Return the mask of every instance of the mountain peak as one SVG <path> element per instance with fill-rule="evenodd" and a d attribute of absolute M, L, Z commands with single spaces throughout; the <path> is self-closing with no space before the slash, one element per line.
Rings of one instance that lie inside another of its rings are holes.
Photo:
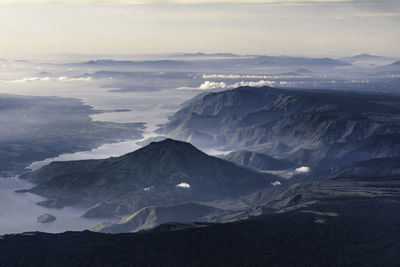
<path fill-rule="evenodd" d="M 192 153 L 196 154 L 200 153 L 206 155 L 191 144 L 187 142 L 177 140 L 169 138 L 159 141 L 154 141 L 140 149 L 129 154 L 139 154 L 149 152 L 157 153 L 159 155 L 163 155 L 162 151 L 170 153 L 173 152 L 178 152 L 183 154 L 186 153 L 192 154 Z"/>
<path fill-rule="evenodd" d="M 59 162 L 55 165 L 48 165 L 24 177 L 40 184 L 29 191 L 46 197 L 63 206 L 69 205 L 78 202 L 84 205 L 90 206 L 100 203 L 112 203 L 116 210 L 128 210 L 132 212 L 145 206 L 165 204 L 176 204 L 182 202 L 228 198 L 253 192 L 272 185 L 270 184 L 278 178 L 262 173 L 258 173 L 249 169 L 238 166 L 233 163 L 207 155 L 189 143 L 171 139 L 167 139 L 157 142 L 153 142 L 143 148 L 119 157 L 99 160 L 64 162 Z"/>
<path fill-rule="evenodd" d="M 185 146 L 189 146 L 195 148 L 194 146 L 187 142 L 177 140 L 170 138 L 166 138 L 166 139 L 159 141 L 154 141 L 149 144 L 149 145 L 158 146 L 180 146 L 184 145 Z"/>

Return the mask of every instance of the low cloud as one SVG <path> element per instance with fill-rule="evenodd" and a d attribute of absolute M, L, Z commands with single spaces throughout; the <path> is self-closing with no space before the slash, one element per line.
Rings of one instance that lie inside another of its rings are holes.
<path fill-rule="evenodd" d="M 296 78 L 300 77 L 300 75 L 289 75 L 285 74 L 275 75 L 253 75 L 245 74 L 247 75 L 231 74 L 203 74 L 202 77 L 204 79 L 271 79 L 290 78 Z M 301 75 L 302 78 L 303 77 L 311 77 L 309 76 Z"/>
<path fill-rule="evenodd" d="M 275 82 L 273 81 L 263 80 L 259 80 L 261 81 L 243 81 L 235 83 L 231 88 L 234 88 L 243 86 L 258 87 L 267 86 L 271 86 L 275 84 Z"/>
<path fill-rule="evenodd" d="M 258 81 L 242 81 L 229 85 L 224 82 L 218 82 L 206 81 L 200 85 L 201 86 L 195 88 L 191 87 L 182 87 L 176 89 L 180 90 L 204 90 L 225 89 L 231 89 L 244 86 L 257 87 L 267 86 L 271 86 L 275 84 L 275 82 L 273 81 L 265 80 L 262 80 Z"/>
<path fill-rule="evenodd" d="M 296 175 L 300 174 L 304 174 L 309 172 L 311 171 L 309 167 L 305 166 L 304 166 L 294 169 L 288 170 L 270 171 L 264 171 L 262 172 L 278 176 L 285 179 L 289 179 Z M 277 182 L 275 182 L 270 184 L 276 186 L 279 184 L 273 184 Z M 280 181 L 276 181 L 278 182 Z"/>
<path fill-rule="evenodd" d="M 281 182 L 280 181 L 277 181 L 270 183 L 274 186 L 280 186 L 281 184 Z"/>
<path fill-rule="evenodd" d="M 185 182 L 182 182 L 182 183 L 175 185 L 178 187 L 186 189 L 190 189 L 191 186 L 189 186 L 191 185 Z"/>
<path fill-rule="evenodd" d="M 63 82 L 80 81 L 84 81 L 88 82 L 92 80 L 92 78 L 91 77 L 79 78 L 73 78 L 65 76 L 60 76 L 62 77 L 31 77 L 15 80 L 5 81 L 3 82 L 10 83 L 18 83 L 37 82 L 43 82 L 58 81 Z"/>
<path fill-rule="evenodd" d="M 301 166 L 303 167 L 296 168 L 295 171 L 297 173 L 306 173 L 310 172 L 310 168 L 305 166 Z"/>
<path fill-rule="evenodd" d="M 227 84 L 224 82 L 217 82 L 205 81 L 205 82 L 200 85 L 200 86 L 196 88 L 190 87 L 180 87 L 176 89 L 180 90 L 206 90 L 221 89 L 228 88 Z"/>
<path fill-rule="evenodd" d="M 206 81 L 197 89 L 202 90 L 208 90 L 213 89 L 226 88 L 227 86 L 228 85 L 224 82 L 214 82 Z"/>

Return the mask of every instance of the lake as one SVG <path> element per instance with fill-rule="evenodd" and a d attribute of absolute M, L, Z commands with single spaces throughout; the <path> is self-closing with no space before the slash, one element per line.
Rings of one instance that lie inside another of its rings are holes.
<path fill-rule="evenodd" d="M 0 178 L 0 234 L 7 234 L 34 231 L 39 231 L 53 233 L 58 233 L 68 231 L 79 231 L 87 229 L 95 225 L 107 221 L 104 219 L 86 219 L 79 217 L 85 209 L 77 208 L 50 209 L 36 205 L 35 203 L 45 199 L 41 197 L 30 193 L 15 193 L 15 190 L 27 189 L 33 186 L 33 184 L 15 177 L 16 178 Z M 57 221 L 46 224 L 37 223 L 36 218 L 44 213 L 49 213 L 57 217 Z"/>

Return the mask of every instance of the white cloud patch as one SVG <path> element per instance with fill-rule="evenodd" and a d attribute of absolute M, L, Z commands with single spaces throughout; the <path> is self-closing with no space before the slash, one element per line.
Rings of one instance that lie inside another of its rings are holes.
<path fill-rule="evenodd" d="M 197 89 L 204 90 L 215 89 L 222 88 L 226 88 L 227 86 L 228 85 L 224 82 L 214 82 L 206 81 Z"/>
<path fill-rule="evenodd" d="M 176 89 L 180 90 L 203 90 L 224 89 L 231 89 L 244 86 L 257 87 L 267 86 L 271 86 L 275 84 L 275 81 L 261 80 L 259 81 L 242 81 L 234 83 L 229 85 L 224 82 L 218 82 L 206 81 L 198 87 L 197 88 L 187 87 L 182 87 Z"/>
<path fill-rule="evenodd" d="M 308 77 L 312 77 L 313 76 L 305 75 L 284 75 L 286 74 L 278 75 L 253 75 L 245 74 L 247 75 L 233 74 L 203 74 L 202 77 L 204 79 L 272 79 L 291 78 L 297 78 L 301 77 L 304 78 Z"/>
<path fill-rule="evenodd" d="M 273 81 L 263 80 L 259 80 L 261 81 L 243 81 L 235 83 L 231 88 L 234 88 L 243 86 L 258 87 L 267 86 L 271 86 L 275 84 L 275 82 Z"/>
<path fill-rule="evenodd" d="M 175 185 L 178 187 L 186 189 L 190 189 L 191 186 L 189 186 L 191 185 L 185 182 L 182 182 L 182 183 Z"/>
<path fill-rule="evenodd" d="M 227 84 L 224 82 L 219 82 L 205 81 L 205 82 L 200 85 L 200 86 L 196 88 L 188 87 L 182 87 L 176 89 L 180 90 L 204 90 L 221 89 L 228 88 Z"/>
<path fill-rule="evenodd" d="M 5 81 L 3 82 L 10 83 L 18 83 L 37 82 L 43 82 L 58 81 L 63 82 L 80 81 L 84 81 L 88 82 L 92 80 L 92 78 L 91 77 L 79 78 L 73 78 L 65 76 L 60 76 L 62 77 L 31 77 L 15 80 Z"/>
<path fill-rule="evenodd" d="M 304 174 L 309 172 L 311 171 L 309 167 L 305 166 L 303 166 L 292 170 L 294 169 L 288 170 L 270 171 L 264 171 L 262 172 L 278 176 L 285 179 L 289 179 L 296 175 L 300 174 Z M 277 186 L 272 183 L 271 184 L 275 186 Z"/>
<path fill-rule="evenodd" d="M 303 167 L 296 168 L 295 171 L 297 173 L 306 173 L 310 172 L 310 168 L 305 166 L 301 166 Z"/>
<path fill-rule="evenodd" d="M 270 183 L 274 186 L 280 186 L 281 184 L 281 182 L 280 181 L 277 181 Z"/>

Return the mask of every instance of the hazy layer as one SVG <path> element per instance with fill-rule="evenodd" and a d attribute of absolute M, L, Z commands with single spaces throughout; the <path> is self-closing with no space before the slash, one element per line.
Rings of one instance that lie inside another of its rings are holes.
<path fill-rule="evenodd" d="M 143 140 L 128 140 L 123 142 L 110 144 L 106 144 L 99 147 L 90 151 L 83 151 L 74 153 L 64 154 L 58 156 L 53 158 L 46 159 L 42 161 L 33 162 L 28 168 L 34 171 L 54 161 L 68 161 L 73 160 L 96 159 L 101 159 L 120 156 L 124 154 L 132 152 L 142 147 L 136 143 L 152 137 L 156 135 L 149 133 L 151 134 L 146 134 Z"/>
<path fill-rule="evenodd" d="M 362 90 L 372 88 L 376 90 L 367 69 L 361 76 L 353 66 L 327 68 L 320 71 L 320 67 L 311 65 L 293 66 L 289 64 L 281 68 L 268 66 L 268 58 L 244 59 L 240 58 L 236 61 L 224 60 L 202 60 L 193 65 L 180 66 L 181 62 L 165 65 L 162 70 L 158 66 L 151 70 L 147 67 L 98 66 L 90 64 L 41 64 L 26 62 L 5 61 L 1 63 L 2 75 L 0 82 L 0 93 L 42 96 L 51 96 L 79 98 L 96 109 L 109 112 L 91 116 L 94 120 L 117 122 L 147 122 L 146 138 L 150 137 L 157 124 L 166 122 L 167 117 L 179 109 L 180 104 L 202 91 L 223 90 L 243 85 L 259 86 L 266 85 L 288 87 L 341 89 L 346 88 Z M 31 184 L 15 179 L 0 179 L 0 234 L 39 230 L 47 232 L 60 232 L 68 230 L 82 230 L 104 221 L 83 219 L 79 217 L 83 210 L 75 208 L 67 208 L 60 210 L 51 210 L 35 205 L 43 198 L 30 194 L 18 194 L 13 191 L 17 189 L 29 188 Z M 130 140 L 115 144 L 106 144 L 94 150 L 63 155 L 43 161 L 32 163 L 31 168 L 36 169 L 54 160 L 98 159 L 121 155 L 135 150 L 139 148 L 135 141 Z M 36 223 L 36 217 L 44 213 L 50 213 L 59 218 L 53 223 L 44 225 Z M 392 79 L 384 79 L 388 89 L 395 88 L 396 76 Z M 209 154 L 220 154 L 220 151 L 208 150 Z M 181 67 L 175 70 L 176 64 Z M 355 73 L 355 77 L 348 77 Z M 294 73 L 298 68 L 300 72 Z M 124 112 L 111 112 L 117 110 Z M 145 64 L 156 64 L 152 62 Z"/>
<path fill-rule="evenodd" d="M 23 180 L 15 179 L 6 179 L 0 178 L 0 234 L 4 234 L 17 233 L 31 231 L 41 231 L 55 233 L 73 230 L 84 230 L 105 220 L 91 219 L 86 219 L 80 218 L 80 214 L 85 210 L 77 208 L 50 209 L 36 205 L 36 202 L 43 200 L 43 198 L 29 193 L 14 193 L 15 190 L 30 188 L 33 185 Z M 57 221 L 46 224 L 37 223 L 36 218 L 44 213 L 49 213 L 57 217 Z"/>

